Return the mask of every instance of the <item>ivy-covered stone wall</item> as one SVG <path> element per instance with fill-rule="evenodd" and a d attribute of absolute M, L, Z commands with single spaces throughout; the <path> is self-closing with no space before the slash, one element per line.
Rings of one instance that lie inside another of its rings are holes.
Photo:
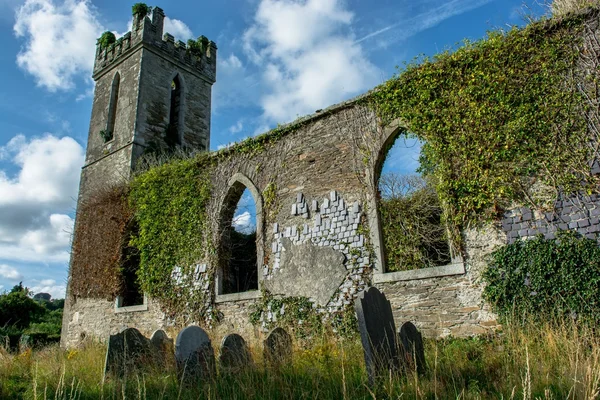
<path fill-rule="evenodd" d="M 361 97 L 324 110 L 218 152 L 168 162 L 133 177 L 129 198 L 139 230 L 129 243 L 140 251 L 141 263 L 138 278 L 150 300 L 136 311 L 120 312 L 113 307 L 99 307 L 91 295 L 70 303 L 65 318 L 68 344 L 73 345 L 82 334 L 103 337 L 135 322 L 143 333 L 196 322 L 213 330 L 216 336 L 237 331 L 249 340 L 259 340 L 267 329 L 280 325 L 289 326 L 303 338 L 312 327 L 344 332 L 352 325 L 353 303 L 361 289 L 376 284 L 390 299 L 398 325 L 410 320 L 428 336 L 469 336 L 497 328 L 496 317 L 482 298 L 482 273 L 489 253 L 506 243 L 514 226 L 501 223 L 506 214 L 514 225 L 518 207 L 525 206 L 543 213 L 557 198 L 574 192 L 597 193 L 597 177 L 588 167 L 598 160 L 592 107 L 598 96 L 596 68 L 587 68 L 599 59 L 589 54 L 600 54 L 597 9 L 560 19 L 538 22 L 520 30 L 492 33 L 487 39 L 409 66 L 401 74 Z M 377 185 L 382 164 L 394 140 L 403 135 L 414 136 L 426 142 L 422 156 L 422 172 L 435 178 L 453 250 L 452 264 L 445 266 L 389 273 L 385 269 L 377 202 Z M 249 189 L 257 206 L 257 273 L 261 290 L 223 295 L 222 282 L 224 234 L 242 186 Z M 545 193 L 529 190 L 536 185 Z M 579 220 L 593 217 L 591 211 Z"/>

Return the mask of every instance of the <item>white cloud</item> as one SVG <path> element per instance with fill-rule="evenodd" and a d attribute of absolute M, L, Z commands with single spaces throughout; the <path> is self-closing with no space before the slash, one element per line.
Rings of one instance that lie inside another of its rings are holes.
<path fill-rule="evenodd" d="M 232 225 L 236 231 L 248 234 L 248 233 L 252 233 L 255 229 L 254 220 L 253 222 L 253 217 L 249 211 L 246 211 L 241 214 L 235 215 L 232 221 Z"/>
<path fill-rule="evenodd" d="M 4 264 L 0 264 L 0 277 L 11 280 L 13 280 L 17 281 L 22 279 L 23 277 L 15 268 Z"/>
<path fill-rule="evenodd" d="M 39 281 L 35 281 L 34 285 L 29 288 L 34 294 L 39 293 L 49 293 L 53 299 L 63 298 L 65 297 L 66 287 L 63 283 L 63 285 L 57 284 L 56 280 L 50 279 L 46 279 Z"/>
<path fill-rule="evenodd" d="M 19 245 L 23 247 L 32 249 L 35 253 L 44 255 L 56 252 L 66 248 L 70 245 L 70 239 L 74 224 L 74 220 L 67 215 L 61 214 L 51 214 L 49 218 L 49 224 L 38 229 L 28 231 L 20 238 Z"/>
<path fill-rule="evenodd" d="M 241 132 L 243 129 L 243 125 L 242 120 L 238 120 L 236 124 L 231 126 L 229 129 L 230 133 L 235 134 Z"/>
<path fill-rule="evenodd" d="M 244 33 L 244 48 L 249 58 L 264 69 L 263 79 L 268 91 L 261 99 L 265 120 L 283 122 L 288 121 L 299 115 L 309 113 L 366 90 L 378 83 L 379 71 L 369 60 L 362 46 L 356 43 L 348 29 L 354 15 L 345 9 L 342 0 L 261 0 L 254 18 L 254 24 Z"/>
<path fill-rule="evenodd" d="M 93 66 L 95 51 L 95 43 L 103 29 L 96 17 L 96 12 L 89 0 L 28 0 L 17 10 L 14 31 L 17 37 L 26 39 L 17 57 L 18 66 L 34 76 L 38 85 L 46 88 L 52 92 L 59 90 L 68 90 L 74 87 L 74 78 L 79 75 L 89 75 Z"/>
<path fill-rule="evenodd" d="M 175 37 L 175 40 L 181 40 L 185 42 L 189 39 L 194 39 L 194 36 L 191 30 L 185 23 L 181 21 L 176 19 L 172 19 L 168 17 L 165 17 L 164 22 L 164 32 L 169 33 Z"/>
<path fill-rule="evenodd" d="M 0 147 L 0 155 L 18 168 L 17 174 L 12 177 L 0 169 L 0 247 L 0 259 L 20 261 L 47 262 L 63 262 L 68 260 L 68 248 L 73 224 L 73 220 L 68 214 L 74 211 L 79 181 L 80 169 L 84 160 L 84 152 L 82 147 L 70 137 L 59 138 L 49 134 L 43 137 L 28 139 L 21 135 L 14 136 L 5 146 Z"/>

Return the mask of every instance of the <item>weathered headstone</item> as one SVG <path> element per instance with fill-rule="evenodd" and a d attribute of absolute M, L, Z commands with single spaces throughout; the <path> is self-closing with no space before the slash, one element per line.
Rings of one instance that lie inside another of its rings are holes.
<path fill-rule="evenodd" d="M 278 327 L 272 331 L 264 342 L 264 347 L 263 352 L 265 361 L 272 366 L 276 367 L 285 363 L 291 362 L 292 356 L 292 337 L 282 328 Z"/>
<path fill-rule="evenodd" d="M 423 374 L 425 371 L 425 356 L 422 336 L 414 324 L 410 322 L 405 322 L 401 327 L 399 335 L 401 343 L 402 343 L 404 359 L 409 369 L 416 370 L 419 374 Z"/>
<path fill-rule="evenodd" d="M 382 375 L 387 375 L 389 370 L 396 374 L 400 369 L 400 360 L 398 356 L 398 345 L 396 339 L 396 330 L 392 312 L 391 304 L 381 292 L 376 287 L 371 287 L 361 293 L 355 302 L 355 306 L 368 375 L 369 375 L 369 381 L 372 385 L 376 377 Z"/>
<path fill-rule="evenodd" d="M 110 375 L 117 377 L 122 377 L 133 371 L 146 368 L 154 363 L 154 354 L 151 347 L 150 340 L 145 337 L 136 328 L 128 328 L 123 331 L 114 335 L 110 335 L 108 342 L 108 346 L 105 364 L 105 376 Z"/>
<path fill-rule="evenodd" d="M 245 341 L 239 334 L 231 334 L 224 337 L 221 346 L 219 360 L 221 369 L 228 371 L 238 371 L 252 366 L 253 364 L 251 354 Z"/>
<path fill-rule="evenodd" d="M 153 349 L 155 354 L 157 364 L 162 367 L 164 367 L 171 364 L 173 358 L 174 350 L 173 339 L 169 338 L 166 333 L 162 330 L 156 330 L 153 334 L 150 340 Z"/>
<path fill-rule="evenodd" d="M 216 369 L 214 353 L 210 339 L 205 331 L 197 326 L 189 326 L 182 330 L 177 337 L 175 349 L 175 353 L 178 369 L 183 381 L 191 383 L 199 379 L 210 379 L 216 375 Z"/>

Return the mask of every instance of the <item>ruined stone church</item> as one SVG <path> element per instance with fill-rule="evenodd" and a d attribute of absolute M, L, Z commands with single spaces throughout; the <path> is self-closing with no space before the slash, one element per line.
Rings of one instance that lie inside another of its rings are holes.
<path fill-rule="evenodd" d="M 194 269 L 196 290 L 210 290 L 211 307 L 221 316 L 210 328 L 215 336 L 236 332 L 250 340 L 260 338 L 263 332 L 249 321 L 250 306 L 259 301 L 264 289 L 276 295 L 308 298 L 321 313 L 328 314 L 353 304 L 358 294 L 368 286 L 378 287 L 391 302 L 397 326 L 411 320 L 427 337 L 480 335 L 498 326 L 495 316 L 482 298 L 481 274 L 486 265 L 485 257 L 496 248 L 520 236 L 535 235 L 534 231 L 521 234 L 510 224 L 517 220 L 508 216 L 503 228 L 493 225 L 462 231 L 463 249 L 453 252 L 448 264 L 407 271 L 392 272 L 386 267 L 378 205 L 378 180 L 387 149 L 405 129 L 399 121 L 380 128 L 375 114 L 356 99 L 335 105 L 293 122 L 295 129 L 258 153 L 233 153 L 218 159 L 210 177 L 213 189 L 207 212 L 215 216 L 214 231 L 224 224 L 231 226 L 232 206 L 248 188 L 256 207 L 255 256 L 243 276 L 227 270 L 227 262 L 212 267 L 199 259 Z M 207 152 L 210 147 L 211 89 L 217 78 L 217 46 L 207 39 L 202 39 L 202 54 L 190 57 L 185 44 L 163 30 L 164 12 L 156 7 L 150 17 L 134 18 L 133 28 L 111 47 L 97 49 L 93 73 L 96 82 L 85 162 L 81 176 L 79 204 L 110 183 L 129 180 L 137 160 L 150 148 L 165 145 Z M 105 338 L 128 327 L 135 327 L 148 336 L 157 329 L 169 329 L 172 323 L 156 300 L 143 293 L 124 293 L 108 299 L 73 292 L 74 279 L 85 279 L 85 266 L 72 259 L 63 324 L 62 345 L 73 346 L 86 337 Z M 278 189 L 274 193 L 280 207 L 267 215 L 265 194 L 270 186 Z M 173 285 L 180 279 L 178 267 L 173 265 Z M 216 248 L 223 248 L 228 243 L 216 243 Z M 168 129 L 154 129 L 158 124 Z M 75 277 L 73 271 L 84 271 Z"/>

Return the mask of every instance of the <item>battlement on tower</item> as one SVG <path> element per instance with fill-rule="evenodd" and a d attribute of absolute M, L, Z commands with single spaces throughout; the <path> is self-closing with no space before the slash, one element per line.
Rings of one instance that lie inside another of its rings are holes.
<path fill-rule="evenodd" d="M 216 79 L 217 47 L 215 43 L 202 36 L 191 46 L 180 40 L 176 42 L 174 36 L 168 33 L 163 33 L 165 13 L 160 7 L 154 7 L 151 20 L 148 16 L 141 18 L 134 17 L 132 30 L 126 33 L 113 44 L 104 49 L 97 45 L 93 74 L 94 80 L 121 60 L 125 59 L 128 55 L 140 47 L 144 47 L 187 67 L 193 73 L 197 73 L 213 84 Z"/>

